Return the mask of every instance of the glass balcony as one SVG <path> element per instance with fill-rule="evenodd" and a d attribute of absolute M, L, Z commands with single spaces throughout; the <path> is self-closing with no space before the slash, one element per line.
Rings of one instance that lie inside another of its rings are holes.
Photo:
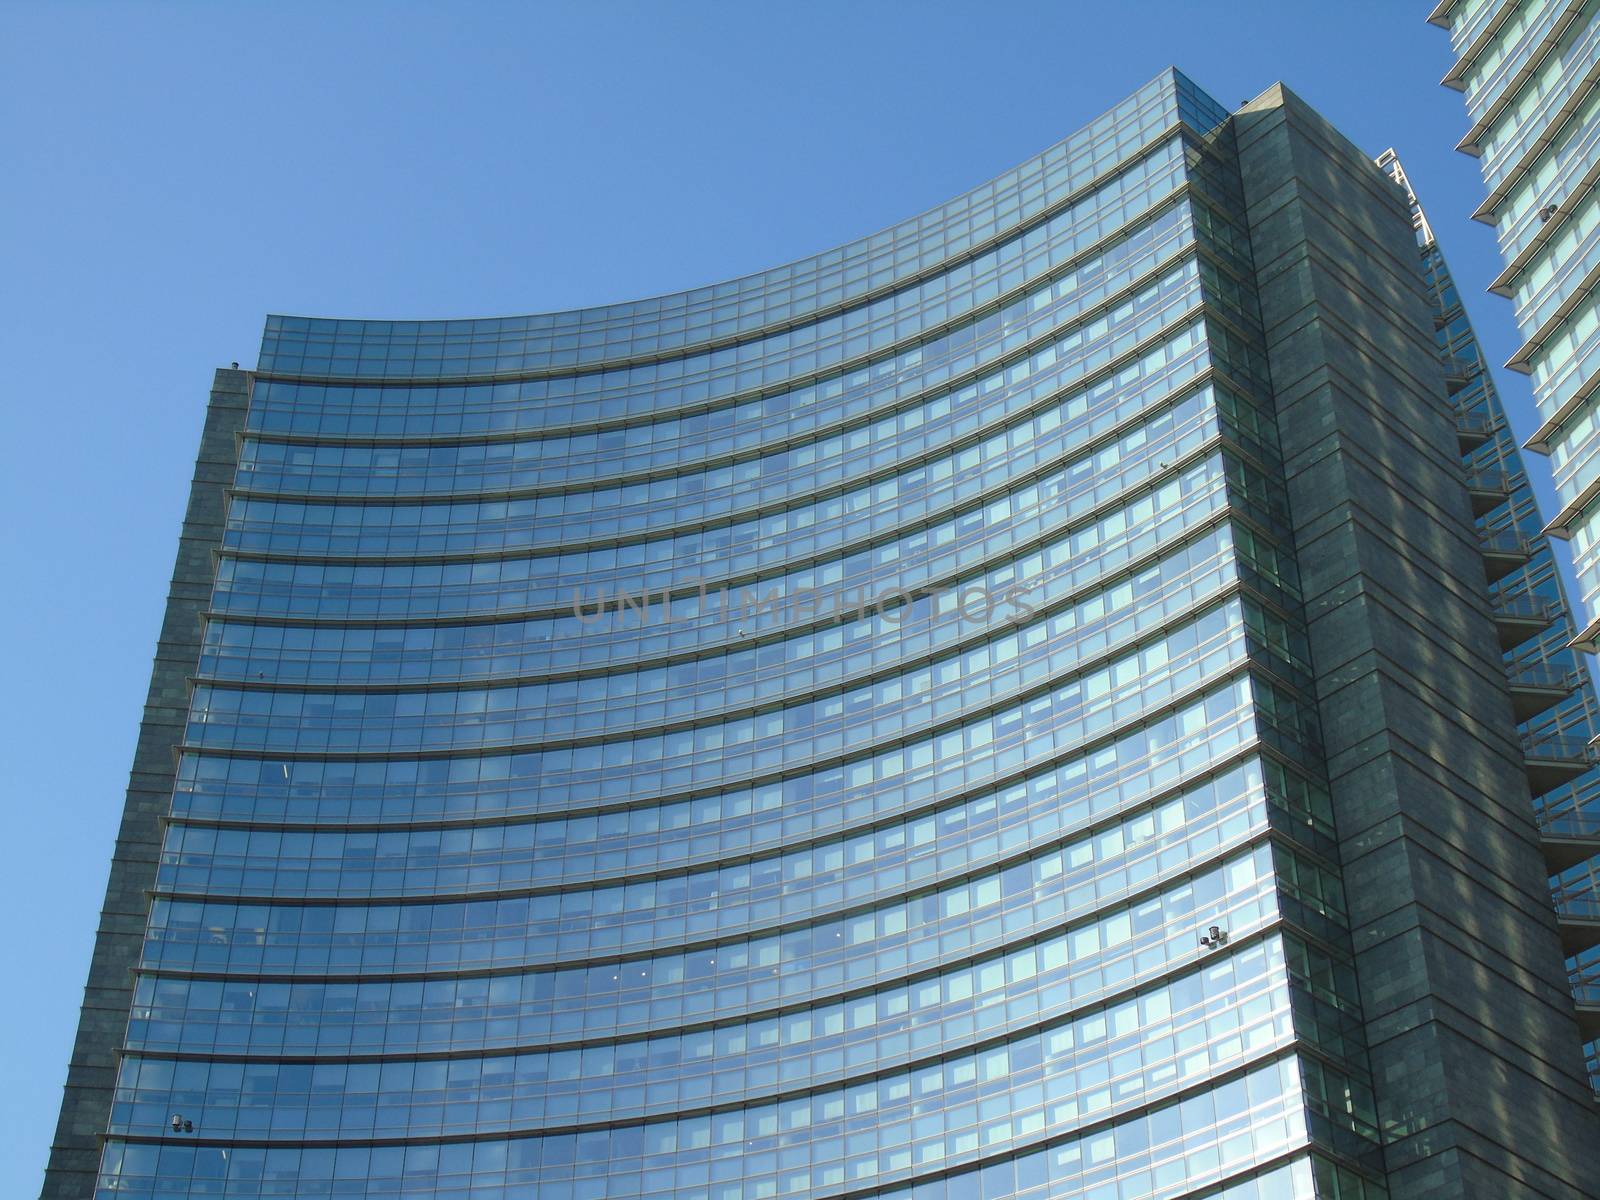
<path fill-rule="evenodd" d="M 1552 813 L 1535 813 L 1548 871 L 1554 876 L 1600 853 L 1600 812 L 1569 810 Z M 1557 780 L 1557 786 L 1577 778 L 1600 762 L 1600 751 L 1579 738 L 1552 736 L 1531 744 L 1524 750 L 1530 781 L 1536 795 L 1551 788 L 1539 788 L 1534 779 Z"/>
<path fill-rule="evenodd" d="M 1495 597 L 1493 614 L 1502 651 L 1510 650 L 1546 629 L 1562 617 L 1562 607 L 1558 602 L 1533 594 Z"/>
<path fill-rule="evenodd" d="M 1512 477 L 1505 471 L 1493 468 L 1486 468 L 1469 473 L 1466 485 L 1474 516 L 1481 517 L 1503 504 L 1509 499 L 1512 488 Z"/>
<path fill-rule="evenodd" d="M 1469 453 L 1489 440 L 1493 433 L 1493 425 L 1490 418 L 1480 413 L 1472 412 L 1458 412 L 1455 420 L 1459 449 L 1462 454 Z"/>
<path fill-rule="evenodd" d="M 1507 678 L 1511 693 L 1516 720 L 1521 724 L 1563 700 L 1582 684 L 1583 678 L 1579 670 L 1556 668 L 1542 662 L 1508 666 Z"/>
<path fill-rule="evenodd" d="M 1514 529 L 1492 532 L 1480 532 L 1480 548 L 1484 558 L 1486 576 L 1491 584 L 1496 582 L 1527 562 L 1533 552 L 1527 537 Z"/>

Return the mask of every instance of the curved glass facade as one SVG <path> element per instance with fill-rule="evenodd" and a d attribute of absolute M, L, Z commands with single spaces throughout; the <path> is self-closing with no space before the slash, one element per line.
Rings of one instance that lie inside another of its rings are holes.
<path fill-rule="evenodd" d="M 1076 135 L 970 194 L 867 239 L 755 276 L 655 300 L 529 318 L 405 323 L 269 318 L 244 421 L 98 1174 L 98 1196 L 608 1198 L 1380 1196 L 1383 1168 L 1239 166 L 1227 112 L 1169 72 Z"/>

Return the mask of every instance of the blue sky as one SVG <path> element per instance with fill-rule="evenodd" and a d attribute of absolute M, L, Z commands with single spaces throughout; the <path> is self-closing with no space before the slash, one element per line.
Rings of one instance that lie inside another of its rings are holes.
<path fill-rule="evenodd" d="M 1491 230 L 1467 219 L 1483 191 L 1474 161 L 1450 149 L 1467 124 L 1459 95 L 1436 86 L 1449 64 L 1447 35 L 1424 23 L 1424 0 L 1001 3 L 393 5 L 7 3 L 0 4 L 0 355 L 6 585 L 0 592 L 5 825 L 0 854 L 6 981 L 0 1000 L 0 1195 L 35 1195 L 52 1132 L 211 374 L 231 360 L 253 365 L 265 312 L 408 318 L 518 313 L 599 303 L 702 284 L 815 252 L 946 200 L 1055 142 L 1173 63 L 1230 106 L 1281 78 L 1373 154 L 1395 144 L 1428 210 L 1492 361 L 1516 348 L 1509 303 L 1482 293 L 1497 267 Z M 1501 376 L 1518 428 L 1529 430 L 1526 379 Z"/>

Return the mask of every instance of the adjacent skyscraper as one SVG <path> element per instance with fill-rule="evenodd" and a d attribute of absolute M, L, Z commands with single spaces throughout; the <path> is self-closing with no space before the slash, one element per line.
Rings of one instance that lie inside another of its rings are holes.
<path fill-rule="evenodd" d="M 46 1193 L 51 1196 L 696 1198 L 1593 1195 L 1593 1113 L 1485 566 L 1528 560 L 1526 537 L 1477 525 L 1406 196 L 1367 158 L 1281 87 L 1231 114 L 1169 72 L 1078 134 L 968 195 L 860 242 L 759 275 L 665 298 L 553 316 L 428 324 L 270 318 L 256 371 L 219 373 Z"/>
<path fill-rule="evenodd" d="M 1513 300 L 1523 342 L 1506 366 L 1531 376 L 1539 425 L 1526 445 L 1551 456 L 1560 511 L 1549 524 L 1550 533 L 1570 539 L 1586 613 L 1579 640 L 1591 651 L 1600 637 L 1600 333 L 1600 133 L 1600 0 L 1441 0 L 1429 19 L 1449 29 L 1457 60 L 1443 82 L 1464 92 L 1471 126 L 1457 147 L 1480 158 L 1488 194 L 1474 216 L 1495 226 L 1506 266 L 1490 289 Z"/>
<path fill-rule="evenodd" d="M 1600 705 L 1590 673 L 1574 645 L 1575 623 L 1511 426 L 1448 267 L 1398 158 L 1389 150 L 1377 160 L 1406 190 L 1411 200 L 1425 279 L 1432 297 L 1438 345 L 1456 414 L 1457 434 L 1470 497 L 1483 544 L 1493 610 L 1522 741 L 1524 757 L 1583 1036 L 1591 1081 L 1600 1092 L 1600 911 L 1600 773 L 1600 755 L 1591 743 L 1600 731 Z"/>
<path fill-rule="evenodd" d="M 1490 289 L 1513 300 L 1523 342 L 1506 366 L 1531 376 L 1538 426 L 1525 445 L 1551 455 L 1559 512 L 1537 533 L 1531 497 L 1512 503 L 1500 519 L 1521 529 L 1539 562 L 1544 534 L 1570 539 L 1585 610 L 1569 635 L 1565 615 L 1507 656 L 1564 672 L 1576 665 L 1581 686 L 1540 719 L 1563 737 L 1592 737 L 1600 728 L 1589 673 L 1561 647 L 1592 651 L 1600 634 L 1600 390 L 1600 118 L 1600 4 L 1593 0 L 1443 0 L 1428 18 L 1449 30 L 1456 61 L 1442 82 L 1465 93 L 1470 127 L 1457 146 L 1480 159 L 1488 194 L 1473 216 L 1495 227 L 1505 266 Z M 1600 1077 L 1600 926 L 1600 864 L 1591 857 L 1600 828 L 1593 771 L 1537 799 L 1554 895 L 1565 926 L 1564 941 L 1584 1031 L 1591 1077 Z M 1432 271 L 1442 300 L 1441 346 L 1470 365 L 1481 359 L 1440 258 Z M 1504 472 L 1513 484 L 1523 478 L 1502 419 L 1495 420 L 1494 447 L 1469 454 L 1474 465 Z M 1560 584 L 1548 568 L 1530 568 L 1533 577 L 1553 580 L 1534 591 L 1552 597 Z"/>

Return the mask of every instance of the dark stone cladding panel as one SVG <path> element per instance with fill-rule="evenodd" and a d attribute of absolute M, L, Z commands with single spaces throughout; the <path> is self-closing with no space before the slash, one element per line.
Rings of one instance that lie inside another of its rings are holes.
<path fill-rule="evenodd" d="M 1352 933 L 1393 1200 L 1427 1196 L 1600 1196 L 1591 1160 L 1600 1132 L 1587 1082 L 1476 540 L 1405 196 L 1366 156 L 1280 84 L 1237 114 L 1239 157 L 1301 573 Z"/>
<path fill-rule="evenodd" d="M 132 1001 L 132 978 L 148 913 L 147 890 L 154 885 L 159 853 L 159 822 L 169 809 L 174 783 L 174 747 L 180 743 L 188 706 L 188 679 L 198 664 L 202 615 L 208 604 L 214 577 L 213 552 L 220 546 L 225 510 L 224 488 L 233 482 L 237 461 L 237 433 L 243 429 L 248 400 L 248 374 L 241 370 L 220 369 L 215 374 L 134 758 L 56 1130 L 44 1178 L 41 1200 L 86 1200 L 94 1194 L 100 1154 L 100 1137 L 107 1127 L 118 1056 L 125 1034 Z"/>

